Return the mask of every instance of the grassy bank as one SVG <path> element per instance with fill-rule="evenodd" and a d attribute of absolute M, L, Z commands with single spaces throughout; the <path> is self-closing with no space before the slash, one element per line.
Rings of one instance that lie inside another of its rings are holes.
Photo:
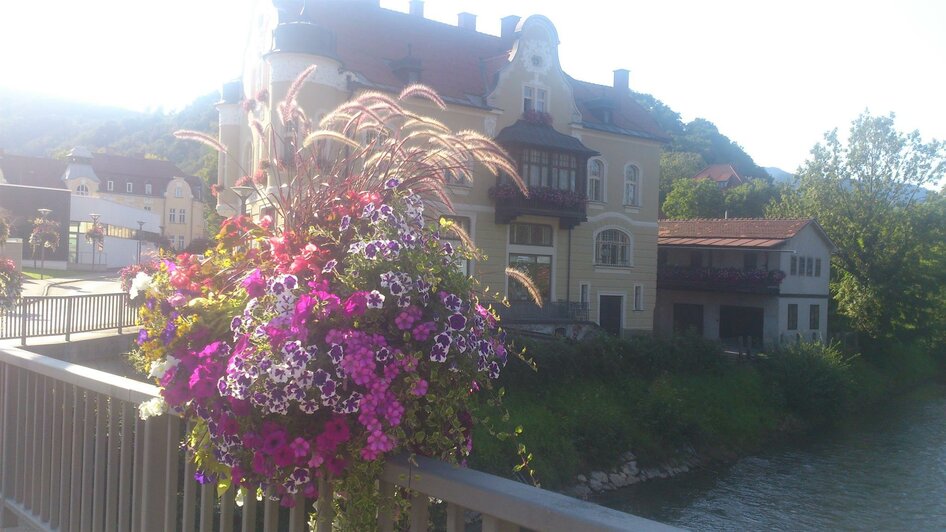
<path fill-rule="evenodd" d="M 935 358 L 919 346 L 875 346 L 874 352 L 854 355 L 817 345 L 802 345 L 764 355 L 754 362 L 736 362 L 723 357 L 716 344 L 689 336 L 668 341 L 643 337 L 630 340 L 601 338 L 581 343 L 559 341 L 527 344 L 527 354 L 534 358 L 538 372 L 517 361 L 511 362 L 500 382 L 506 389 L 505 406 L 511 414 L 507 423 L 495 423 L 506 430 L 522 425 L 524 431 L 519 440 L 533 456 L 532 465 L 541 484 L 552 489 L 570 485 L 577 474 L 616 466 L 623 452 L 633 449 L 642 464 L 663 462 L 687 445 L 722 457 L 751 451 L 782 431 L 802 431 L 832 423 L 913 384 L 937 375 Z M 481 426 L 475 434 L 473 467 L 508 476 L 518 460 L 514 441 L 491 438 Z"/>

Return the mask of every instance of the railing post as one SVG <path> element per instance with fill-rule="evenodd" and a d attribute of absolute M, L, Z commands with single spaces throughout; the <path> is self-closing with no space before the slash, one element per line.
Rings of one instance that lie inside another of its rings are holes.
<path fill-rule="evenodd" d="M 124 321 L 124 300 L 121 296 L 115 297 L 117 301 L 116 309 L 118 325 L 118 333 L 121 334 L 123 329 Z"/>
<path fill-rule="evenodd" d="M 3 395 L 3 409 L 0 413 L 3 417 L 0 421 L 0 459 L 0 527 L 4 528 L 18 526 L 17 518 L 11 511 L 7 509 L 4 500 L 13 498 L 15 487 L 15 482 L 17 467 L 16 450 L 17 416 L 20 411 L 20 405 L 16 402 L 18 380 L 16 378 L 18 370 L 11 365 L 3 363 L 0 367 L 3 371 L 3 390 L 0 391 Z"/>
<path fill-rule="evenodd" d="M 27 330 L 27 298 L 22 296 L 19 300 L 20 312 L 20 324 L 21 342 L 21 346 L 26 346 Z"/>
<path fill-rule="evenodd" d="M 66 324 L 66 330 L 65 339 L 67 342 L 70 341 L 70 337 L 72 330 L 73 304 L 73 297 L 66 298 L 66 314 L 65 318 Z"/>
<path fill-rule="evenodd" d="M 165 523 L 165 514 L 167 491 L 167 443 L 170 415 L 150 417 L 145 422 L 143 458 L 141 471 L 142 477 L 140 505 L 141 503 L 141 518 L 138 530 L 163 530 Z"/>

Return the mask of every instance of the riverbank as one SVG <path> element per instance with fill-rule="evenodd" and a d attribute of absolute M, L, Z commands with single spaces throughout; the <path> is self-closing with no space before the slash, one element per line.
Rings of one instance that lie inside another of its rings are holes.
<path fill-rule="evenodd" d="M 509 413 L 508 423 L 496 422 L 499 429 L 524 428 L 520 437 L 499 442 L 480 427 L 474 434 L 476 448 L 470 462 L 474 467 L 507 476 L 517 463 L 516 445 L 521 443 L 532 457 L 530 467 L 544 487 L 579 494 L 669 476 L 697 467 L 709 461 L 725 461 L 757 451 L 770 442 L 829 425 L 940 373 L 932 355 L 917 346 L 874 346 L 875 350 L 896 349 L 896 358 L 875 352 L 856 355 L 818 346 L 802 346 L 770 354 L 749 362 L 724 357 L 716 344 L 685 336 L 669 342 L 648 337 L 623 340 L 604 338 L 578 343 L 559 341 L 528 345 L 527 353 L 534 354 L 537 372 L 511 362 L 501 382 L 506 391 L 504 403 Z"/>

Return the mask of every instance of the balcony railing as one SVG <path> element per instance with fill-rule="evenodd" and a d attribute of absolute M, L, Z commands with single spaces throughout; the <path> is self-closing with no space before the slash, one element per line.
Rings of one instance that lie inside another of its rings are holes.
<path fill-rule="evenodd" d="M 658 288 L 707 291 L 716 291 L 767 294 L 778 294 L 780 285 L 786 274 L 780 270 L 745 270 L 734 268 L 689 267 L 681 266 L 665 266 L 659 268 L 657 279 Z"/>
<path fill-rule="evenodd" d="M 566 229 L 572 228 L 587 220 L 586 207 L 586 199 L 584 195 L 574 191 L 557 189 L 549 187 L 529 187 L 529 198 L 524 197 L 514 185 L 508 184 L 500 184 L 490 190 L 490 196 L 495 202 L 495 222 L 504 224 L 509 223 L 519 216 L 524 215 L 531 215 L 553 217 L 559 218 L 560 228 Z"/>
<path fill-rule="evenodd" d="M 195 465 L 179 449 L 184 427 L 181 419 L 167 415 L 139 420 L 136 406 L 158 395 L 154 386 L 6 346 L 0 349 L 0 529 L 22 525 L 38 530 L 85 531 L 248 531 L 305 530 L 312 502 L 300 498 L 291 510 L 281 509 L 274 500 L 247 497 L 240 508 L 232 488 L 218 498 L 216 485 L 194 482 Z M 380 479 L 383 497 L 404 496 L 410 497 L 409 530 L 428 530 L 430 498 L 446 502 L 446 525 L 436 524 L 448 531 L 464 531 L 466 510 L 481 514 L 483 531 L 517 530 L 521 527 L 536 531 L 672 530 L 665 525 L 494 476 L 419 457 L 414 465 L 404 457 L 389 460 Z M 317 532 L 332 531 L 331 491 L 323 479 L 320 484 Z M 396 520 L 388 509 L 378 515 L 378 530 L 392 531 Z"/>
<path fill-rule="evenodd" d="M 559 301 L 553 302 L 546 302 L 540 307 L 529 301 L 512 301 L 508 307 L 498 304 L 493 305 L 500 315 L 503 322 L 509 323 L 532 322 L 580 322 L 589 320 L 589 304 L 585 303 Z"/>

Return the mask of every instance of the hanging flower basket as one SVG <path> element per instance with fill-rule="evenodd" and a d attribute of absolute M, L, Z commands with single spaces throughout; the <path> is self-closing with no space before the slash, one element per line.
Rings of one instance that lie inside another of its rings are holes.
<path fill-rule="evenodd" d="M 34 253 L 39 248 L 45 248 L 51 251 L 55 251 L 58 247 L 60 239 L 60 225 L 58 221 L 38 218 L 34 222 L 34 227 L 29 238 L 29 242 L 33 249 Z"/>
<path fill-rule="evenodd" d="M 142 418 L 170 410 L 195 423 L 186 443 L 198 467 L 198 480 L 265 494 L 290 507 L 300 494 L 309 502 L 319 497 L 319 480 L 345 496 L 333 500 L 349 527 L 357 529 L 372 521 L 378 498 L 374 482 L 388 454 L 407 451 L 460 463 L 471 451 L 472 407 L 507 362 L 508 353 L 495 311 L 481 303 L 475 282 L 460 271 L 456 262 L 472 258 L 474 251 L 445 237 L 463 231 L 438 215 L 449 210 L 443 190 L 443 169 L 476 160 L 495 173 L 501 170 L 515 176 L 515 170 L 490 140 L 475 133 L 447 134 L 402 109 L 397 101 L 372 93 L 339 108 L 322 122 L 323 131 L 311 132 L 289 89 L 289 100 L 280 106 L 284 117 L 307 135 L 290 174 L 272 168 L 277 194 L 261 194 L 277 215 L 256 221 L 245 216 L 229 217 L 202 260 L 185 253 L 162 261 L 155 272 L 137 271 L 128 288 L 145 302 L 140 311 L 139 355 L 161 390 L 161 397 L 140 407 Z M 435 138 L 443 149 L 428 153 L 403 140 L 409 135 L 416 141 Z M 402 98 L 421 95 L 443 105 L 428 89 L 412 86 Z M 384 134 L 363 150 L 357 141 L 367 131 Z"/>
<path fill-rule="evenodd" d="M 96 223 L 85 233 L 86 242 L 94 245 L 97 251 L 104 251 L 104 246 L 105 232 L 104 227 L 100 224 Z"/>
<path fill-rule="evenodd" d="M 0 308 L 10 308 L 21 295 L 23 282 L 23 276 L 17 269 L 16 265 L 12 260 L 0 258 Z"/>

